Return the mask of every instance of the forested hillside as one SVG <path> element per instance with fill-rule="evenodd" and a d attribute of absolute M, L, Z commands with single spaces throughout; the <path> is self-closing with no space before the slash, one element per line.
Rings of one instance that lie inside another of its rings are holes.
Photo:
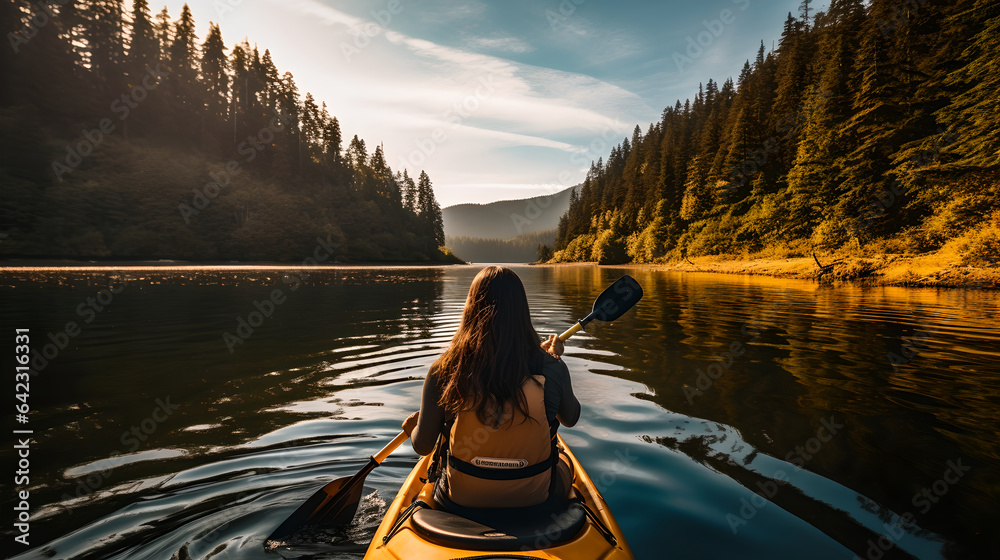
<path fill-rule="evenodd" d="M 555 229 L 561 216 L 565 213 L 569 206 L 570 193 L 574 190 L 579 190 L 579 185 L 556 192 L 525 199 L 511 200 L 503 200 L 485 204 L 465 203 L 444 208 L 442 212 L 446 238 L 459 236 L 485 238 L 508 239 L 525 234 Z"/>
<path fill-rule="evenodd" d="M 217 24 L 202 41 L 195 35 L 194 16 L 186 5 L 176 19 L 165 8 L 153 17 L 145 0 L 136 0 L 127 14 L 123 0 L 76 0 L 52 2 L 13 1 L 0 2 L 0 25 L 7 43 L 0 51 L 3 85 L 0 94 L 0 254 L 7 256 L 96 258 L 163 258 L 205 260 L 297 260 L 312 255 L 320 239 L 335 248 L 335 257 L 368 260 L 442 260 L 444 236 L 441 213 L 426 172 L 390 170 L 381 145 L 368 145 L 356 135 L 345 141 L 334 111 L 308 93 L 301 95 L 291 74 L 278 71 L 269 51 L 245 40 L 228 47 Z"/>
<path fill-rule="evenodd" d="M 552 247 L 556 234 L 555 228 L 550 230 L 528 233 L 506 239 L 460 236 L 446 237 L 446 245 L 459 258 L 463 260 L 478 263 L 530 263 L 538 261 L 545 255 L 545 260 L 551 257 Z"/>
<path fill-rule="evenodd" d="M 796 17 L 789 13 L 777 49 L 768 53 L 763 44 L 735 81 L 709 79 L 692 99 L 664 109 L 661 120 L 635 132 L 590 169 L 581 191 L 559 223 L 555 261 L 653 262 L 699 255 L 808 256 L 811 251 L 914 254 L 949 247 L 964 265 L 995 264 L 1000 245 L 1000 3 L 990 0 L 900 2 L 896 0 L 833 0 L 826 12 L 813 13 L 807 0 Z"/>

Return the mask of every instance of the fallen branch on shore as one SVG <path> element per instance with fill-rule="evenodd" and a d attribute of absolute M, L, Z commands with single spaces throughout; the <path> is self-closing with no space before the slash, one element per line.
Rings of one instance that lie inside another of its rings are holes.
<path fill-rule="evenodd" d="M 832 271 L 833 267 L 838 263 L 842 262 L 845 259 L 839 259 L 828 264 L 824 266 L 820 262 L 814 251 L 812 251 L 812 255 L 816 264 L 820 269 L 819 277 L 828 272 Z"/>

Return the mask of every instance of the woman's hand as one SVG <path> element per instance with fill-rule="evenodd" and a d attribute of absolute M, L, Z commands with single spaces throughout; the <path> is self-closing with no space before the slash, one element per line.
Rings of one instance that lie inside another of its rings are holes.
<path fill-rule="evenodd" d="M 550 335 L 548 339 L 541 343 L 541 348 L 546 352 L 556 358 L 560 357 L 564 351 L 564 343 L 555 335 Z"/>
<path fill-rule="evenodd" d="M 419 411 L 411 414 L 403 421 L 402 425 L 402 429 L 408 436 L 412 436 L 412 432 L 417 427 L 418 421 Z"/>

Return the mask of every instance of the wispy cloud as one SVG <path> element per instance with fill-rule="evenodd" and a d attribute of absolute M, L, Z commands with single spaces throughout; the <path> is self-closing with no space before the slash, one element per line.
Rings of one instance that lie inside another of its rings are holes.
<path fill-rule="evenodd" d="M 442 204 L 495 199 L 490 189 L 517 190 L 564 182 L 567 171 L 574 182 L 583 178 L 587 166 L 579 162 L 604 156 L 639 123 L 644 130 L 675 97 L 691 97 L 708 77 L 725 78 L 736 60 L 728 45 L 743 45 L 739 25 L 732 26 L 699 61 L 699 68 L 678 77 L 670 57 L 676 42 L 700 27 L 702 19 L 718 17 L 718 6 L 669 4 L 651 1 L 619 6 L 596 2 L 584 2 L 556 26 L 545 15 L 560 5 L 557 1 L 511 0 L 502 4 L 475 0 L 404 0 L 391 18 L 381 17 L 388 8 L 386 0 L 273 0 L 243 3 L 222 22 L 226 38 L 249 36 L 271 50 L 279 69 L 293 72 L 302 94 L 309 90 L 339 118 L 346 139 L 357 133 L 370 144 L 382 143 L 392 167 L 415 166 L 430 173 Z M 214 12 L 211 0 L 165 0 L 174 14 L 182 1 L 191 2 L 197 18 Z M 787 5 L 773 8 L 782 12 L 775 25 L 778 33 Z M 409 157 L 421 149 L 430 152 L 418 158 Z M 797 4 L 799 0 L 780 0 L 785 4 Z M 713 69 L 724 65 L 724 74 Z"/>
<path fill-rule="evenodd" d="M 495 152 L 499 150 L 548 150 L 551 155 L 533 158 L 551 163 L 534 163 L 515 175 L 534 184 L 553 179 L 568 166 L 568 155 L 585 152 L 593 138 L 610 129 L 617 133 L 631 129 L 625 122 L 657 113 L 633 93 L 590 76 L 516 62 L 501 55 L 530 53 L 534 48 L 523 39 L 504 35 L 468 36 L 461 46 L 448 45 L 389 29 L 373 39 L 371 58 L 388 57 L 401 67 L 399 72 L 381 74 L 377 68 L 365 66 L 363 76 L 359 76 L 352 94 L 341 94 L 339 106 L 351 105 L 353 120 L 366 121 L 374 118 L 394 124 L 392 131 L 379 126 L 389 161 L 402 165 L 416 160 L 430 172 L 444 200 L 453 192 L 464 192 L 467 197 L 474 185 L 501 184 L 511 179 L 509 157 Z M 294 0 L 291 8 L 331 26 L 357 27 L 369 23 L 313 0 Z M 411 155 L 421 146 L 431 146 L 434 152 L 416 158 Z M 427 144 L 433 134 L 448 139 L 438 145 Z M 479 11 L 465 12 L 462 17 L 473 17 Z M 343 69 L 355 72 L 353 65 Z"/>
<path fill-rule="evenodd" d="M 323 22 L 327 24 L 339 24 L 349 28 L 355 28 L 370 22 L 370 20 L 359 18 L 328 6 L 316 0 L 270 0 L 274 3 L 279 4 L 283 7 L 290 8 L 307 16 L 313 16 L 318 18 Z"/>
<path fill-rule="evenodd" d="M 465 23 L 477 21 L 485 17 L 488 6 L 483 0 L 466 0 L 461 3 L 454 2 L 440 3 L 429 9 L 421 11 L 417 16 L 418 20 L 436 25 L 453 25 L 457 23 Z"/>
<path fill-rule="evenodd" d="M 472 36 L 467 39 L 468 46 L 473 49 L 517 54 L 521 54 L 535 51 L 535 48 L 524 40 L 514 37 L 480 37 Z"/>

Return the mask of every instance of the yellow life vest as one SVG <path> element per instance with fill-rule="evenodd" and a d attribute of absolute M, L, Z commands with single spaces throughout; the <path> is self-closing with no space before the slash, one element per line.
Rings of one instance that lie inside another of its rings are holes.
<path fill-rule="evenodd" d="M 527 419 L 511 402 L 494 426 L 484 425 L 473 410 L 458 412 L 451 426 L 448 445 L 448 457 L 445 466 L 449 499 L 460 506 L 478 508 L 524 507 L 540 504 L 548 498 L 554 462 L 558 457 L 555 447 L 554 433 L 547 420 L 544 399 L 545 378 L 541 375 L 534 375 L 526 379 L 522 387 L 529 415 Z"/>

